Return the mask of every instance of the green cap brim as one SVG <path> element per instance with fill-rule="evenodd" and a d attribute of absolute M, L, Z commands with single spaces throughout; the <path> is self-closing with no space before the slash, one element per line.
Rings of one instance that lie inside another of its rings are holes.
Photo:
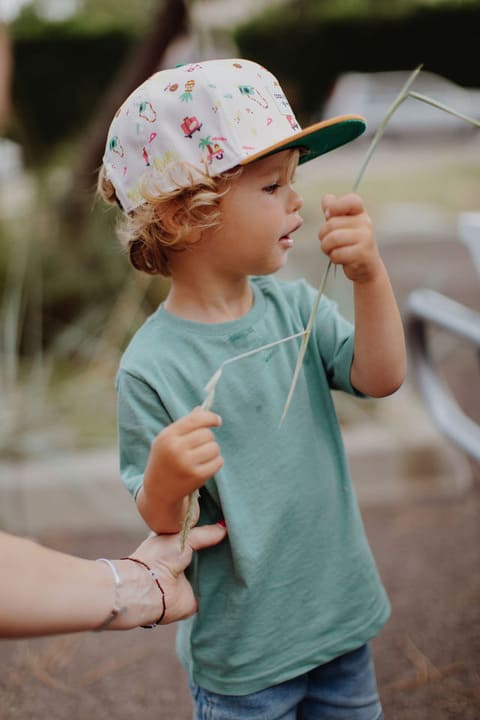
<path fill-rule="evenodd" d="M 287 149 L 296 148 L 301 148 L 306 151 L 300 155 L 299 164 L 302 164 L 350 142 L 360 136 L 366 130 L 366 122 L 362 116 L 352 115 L 345 115 L 322 121 L 308 127 L 278 143 L 250 156 L 241 162 L 241 165 L 246 165 L 256 160 Z"/>

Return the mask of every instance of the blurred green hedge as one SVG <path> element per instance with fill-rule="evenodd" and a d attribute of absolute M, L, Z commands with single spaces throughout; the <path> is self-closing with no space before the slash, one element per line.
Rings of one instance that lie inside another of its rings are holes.
<path fill-rule="evenodd" d="M 50 23 L 38 21 L 28 31 L 24 28 L 12 33 L 14 64 L 12 88 L 15 128 L 31 162 L 42 161 L 51 148 L 61 142 L 78 136 L 85 128 L 104 92 L 108 90 L 114 77 L 137 39 L 136 34 L 125 28 L 86 28 L 72 21 L 63 23 Z"/>
<path fill-rule="evenodd" d="M 367 72 L 391 70 L 412 70 L 423 62 L 424 69 L 447 77 L 461 85 L 480 86 L 480 64 L 475 60 L 480 34 L 480 4 L 457 3 L 412 9 L 407 12 L 376 15 L 364 13 L 341 18 L 327 17 L 318 11 L 322 4 L 311 2 L 295 2 L 274 12 L 270 11 L 235 30 L 235 38 L 241 55 L 260 62 L 278 76 L 301 122 L 310 121 L 313 113 L 318 113 L 337 77 L 344 72 Z"/>
<path fill-rule="evenodd" d="M 423 62 L 425 70 L 439 73 L 462 85 L 480 86 L 480 66 L 475 60 L 480 28 L 480 3 L 467 2 L 410 9 L 399 12 L 397 2 L 375 12 L 358 11 L 358 15 L 335 16 L 331 5 L 312 0 L 297 1 L 271 10 L 232 31 L 241 55 L 262 62 L 279 77 L 301 121 L 309 120 L 320 108 L 338 75 L 347 71 L 409 70 Z M 53 23 L 33 19 L 13 26 L 14 68 L 13 91 L 15 112 L 23 143 L 31 160 L 42 160 L 57 143 L 79 135 L 92 115 L 97 104 L 139 38 L 139 29 L 114 22 L 97 26 L 84 20 Z"/>
<path fill-rule="evenodd" d="M 49 23 L 32 20 L 12 27 L 14 58 L 13 90 L 15 114 L 10 133 L 22 143 L 28 160 L 35 166 L 39 198 L 32 218 L 23 217 L 15 223 L 42 252 L 44 342 L 49 345 L 74 319 L 86 317 L 89 332 L 95 333 L 104 322 L 121 286 L 128 281 L 131 271 L 119 248 L 113 232 L 113 215 L 100 208 L 91 213 L 87 227 L 79 229 L 65 211 L 71 179 L 69 175 L 84 132 L 100 101 L 141 35 L 138 27 L 114 24 L 97 26 L 83 22 Z M 321 15 L 319 2 L 298 0 L 249 22 L 234 32 L 239 54 L 260 61 L 279 77 L 301 122 L 309 121 L 314 113 L 318 113 L 336 77 L 344 71 L 372 71 L 413 68 L 423 61 L 425 69 L 444 75 L 461 84 L 480 86 L 480 65 L 475 61 L 480 25 L 480 6 L 471 4 L 425 8 L 388 16 L 365 13 L 343 18 Z M 0 227 L 0 285 L 4 280 L 12 243 L 7 240 L 9 229 Z M 157 282 L 151 299 L 153 306 L 164 289 Z M 55 174 L 56 163 L 66 171 L 58 178 Z M 31 264 L 35 272 L 38 263 L 33 255 Z M 54 183 L 49 180 L 47 165 L 52 172 Z"/>

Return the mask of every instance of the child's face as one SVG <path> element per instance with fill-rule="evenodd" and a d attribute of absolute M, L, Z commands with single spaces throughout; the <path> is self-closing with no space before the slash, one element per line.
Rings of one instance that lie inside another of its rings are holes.
<path fill-rule="evenodd" d="M 303 204 L 302 198 L 292 187 L 293 176 L 298 163 L 298 151 L 286 150 L 262 159 L 246 166 L 238 179 L 234 180 L 226 195 L 222 199 L 220 205 L 222 216 L 222 224 L 205 240 L 212 245 L 212 261 L 219 269 L 237 276 L 262 275 L 274 273 L 286 264 L 288 252 L 293 246 L 293 233 L 301 226 L 303 221 L 298 213 Z"/>

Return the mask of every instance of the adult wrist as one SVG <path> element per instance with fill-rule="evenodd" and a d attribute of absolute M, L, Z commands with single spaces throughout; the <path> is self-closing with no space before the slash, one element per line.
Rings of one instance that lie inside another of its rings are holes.
<path fill-rule="evenodd" d="M 150 582 L 154 583 L 160 594 L 157 598 L 157 602 L 161 602 L 161 611 L 159 616 L 156 612 L 154 620 L 145 624 L 140 624 L 141 627 L 150 629 L 159 626 L 165 618 L 166 610 L 166 595 L 158 574 L 144 561 L 134 557 L 129 556 L 121 558 L 121 560 L 130 562 L 135 564 L 143 569 L 148 577 Z"/>
<path fill-rule="evenodd" d="M 111 590 L 110 605 L 102 622 L 94 628 L 95 631 L 129 629 L 137 627 L 156 627 L 164 618 L 166 610 L 165 594 L 156 574 L 145 562 L 130 558 L 122 558 L 118 560 L 111 560 L 107 558 L 99 558 L 97 562 L 105 566 Z"/>
<path fill-rule="evenodd" d="M 123 583 L 114 561 L 106 558 L 98 558 L 96 562 L 100 563 L 104 563 L 109 570 L 109 576 L 112 581 L 113 579 L 113 596 L 110 609 L 102 623 L 94 628 L 95 631 L 103 631 L 110 627 L 120 615 L 125 615 L 128 610 L 128 606 L 122 604 L 121 593 Z"/>

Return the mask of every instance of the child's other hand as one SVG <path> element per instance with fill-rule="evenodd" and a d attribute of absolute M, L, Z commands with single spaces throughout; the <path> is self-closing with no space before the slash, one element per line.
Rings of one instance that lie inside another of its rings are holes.
<path fill-rule="evenodd" d="M 174 422 L 157 435 L 152 444 L 149 460 L 145 473 L 144 486 L 155 484 L 157 492 L 160 488 L 165 503 L 175 502 L 183 498 L 202 485 L 222 467 L 224 462 L 214 435 L 211 428 L 220 426 L 222 421 L 218 414 L 196 407 L 191 413 Z"/>
<path fill-rule="evenodd" d="M 375 279 L 382 266 L 374 236 L 374 230 L 372 222 L 366 211 L 361 197 L 353 193 L 349 193 L 338 197 L 332 194 L 325 194 L 322 200 L 322 207 L 326 221 L 319 233 L 322 250 L 335 265 L 342 265 L 346 276 L 354 282 L 361 283 L 369 282 Z"/>

